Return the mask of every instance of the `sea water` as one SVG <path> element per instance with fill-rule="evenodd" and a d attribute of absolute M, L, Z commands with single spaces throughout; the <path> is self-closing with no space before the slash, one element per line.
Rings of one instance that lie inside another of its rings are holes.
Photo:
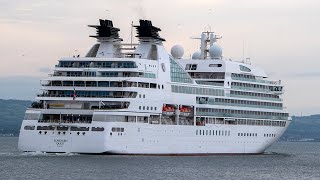
<path fill-rule="evenodd" d="M 251 179 L 320 179 L 320 143 L 306 142 L 277 142 L 262 155 L 241 155 L 219 156 L 134 156 L 100 155 L 82 155 L 74 153 L 53 154 L 37 152 L 27 153 L 18 151 L 17 146 L 18 138 L 14 137 L 0 137 L 0 179 L 61 179 L 145 179 Z"/>

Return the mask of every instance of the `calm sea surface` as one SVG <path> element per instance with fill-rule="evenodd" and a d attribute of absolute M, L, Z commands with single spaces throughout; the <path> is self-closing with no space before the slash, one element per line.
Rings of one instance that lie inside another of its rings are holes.
<path fill-rule="evenodd" d="M 17 150 L 17 144 L 18 138 L 6 137 L 0 137 L 0 179 L 70 179 L 175 179 L 273 179 L 320 179 L 320 143 L 296 142 L 279 142 L 275 144 L 263 155 L 220 156 L 212 156 L 190 157 L 186 156 L 174 157 L 144 156 L 87 155 L 69 154 L 24 153 Z"/>

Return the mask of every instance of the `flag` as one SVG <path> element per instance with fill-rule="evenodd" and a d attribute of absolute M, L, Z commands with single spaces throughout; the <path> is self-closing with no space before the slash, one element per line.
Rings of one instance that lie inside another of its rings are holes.
<path fill-rule="evenodd" d="M 74 87 L 73 100 L 75 100 L 75 99 L 77 95 L 76 96 L 76 91 Z"/>

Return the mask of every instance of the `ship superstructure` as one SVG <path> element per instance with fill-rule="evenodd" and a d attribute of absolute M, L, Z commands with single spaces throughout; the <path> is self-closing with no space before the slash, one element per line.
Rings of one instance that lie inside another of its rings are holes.
<path fill-rule="evenodd" d="M 160 28 L 153 26 L 150 20 L 140 20 L 139 25 L 135 27 L 137 31 L 138 44 L 124 44 L 119 36 L 120 29 L 114 27 L 112 21 L 100 19 L 100 25 L 89 25 L 97 30 L 97 34 L 91 37 L 96 38 L 98 42 L 89 51 L 85 57 L 62 58 L 48 77 L 41 81 L 43 93 L 36 97 L 37 101 L 27 111 L 21 127 L 19 139 L 19 149 L 23 151 L 92 153 L 127 154 L 242 154 L 256 154 L 261 153 L 279 139 L 291 121 L 283 105 L 283 87 L 280 81 L 271 81 L 263 70 L 250 64 L 228 60 L 222 56 L 222 48 L 216 43 L 221 37 L 212 32 L 203 32 L 200 38 L 200 51 L 193 54 L 191 59 L 183 59 L 183 48 L 177 44 L 171 50 L 170 56 L 161 44 L 166 40 L 159 36 Z"/>

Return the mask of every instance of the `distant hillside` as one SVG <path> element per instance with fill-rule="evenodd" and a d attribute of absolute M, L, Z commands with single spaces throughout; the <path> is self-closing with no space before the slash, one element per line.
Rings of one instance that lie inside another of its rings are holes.
<path fill-rule="evenodd" d="M 287 130 L 284 134 L 282 138 L 283 139 L 295 139 L 310 138 L 320 140 L 320 114 L 316 115 L 306 116 L 299 117 L 295 116 L 292 117 L 293 120 L 291 124 Z"/>
<path fill-rule="evenodd" d="M 0 98 L 0 134 L 13 134 L 18 135 L 21 123 L 24 117 L 24 114 L 27 107 L 30 107 L 31 101 L 19 100 L 1 100 Z"/>
<path fill-rule="evenodd" d="M 16 100 L 0 100 L 0 134 L 14 134 L 18 136 L 21 123 L 23 119 L 26 108 L 31 106 L 32 101 Z M 320 114 L 316 115 L 297 117 L 293 117 L 293 121 L 281 139 L 281 140 L 294 139 L 298 139 L 309 138 L 316 139 L 320 140 Z"/>

